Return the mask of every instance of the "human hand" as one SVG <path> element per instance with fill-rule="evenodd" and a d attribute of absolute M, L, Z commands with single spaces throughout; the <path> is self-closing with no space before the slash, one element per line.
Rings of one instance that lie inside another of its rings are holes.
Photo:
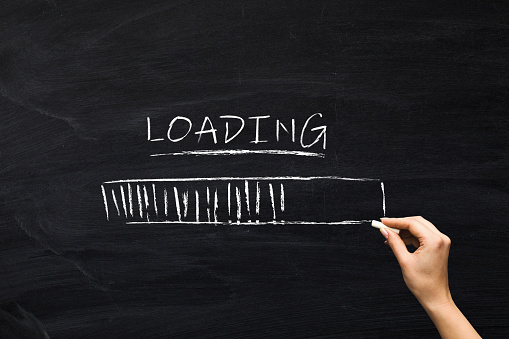
<path fill-rule="evenodd" d="M 402 230 L 399 235 L 389 230 L 380 229 L 381 234 L 386 238 L 400 265 L 405 283 L 424 308 L 429 308 L 452 302 L 448 281 L 448 258 L 451 241 L 447 236 L 443 234 L 430 222 L 420 217 L 395 218 L 381 218 L 382 222 L 387 226 Z M 414 245 L 417 249 L 414 253 L 409 252 L 405 245 Z"/>

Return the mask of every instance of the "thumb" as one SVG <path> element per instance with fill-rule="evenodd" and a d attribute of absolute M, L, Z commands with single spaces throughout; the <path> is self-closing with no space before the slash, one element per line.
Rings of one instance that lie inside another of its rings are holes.
<path fill-rule="evenodd" d="M 397 259 L 400 264 L 401 266 L 401 264 L 410 253 L 407 249 L 406 246 L 400 236 L 393 232 L 389 230 L 383 228 L 379 230 L 382 234 L 387 240 L 387 244 L 389 245 Z"/>

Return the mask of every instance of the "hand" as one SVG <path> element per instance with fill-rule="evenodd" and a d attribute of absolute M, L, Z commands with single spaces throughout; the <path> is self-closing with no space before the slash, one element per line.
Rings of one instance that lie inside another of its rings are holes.
<path fill-rule="evenodd" d="M 433 307 L 452 302 L 448 281 L 448 258 L 451 241 L 448 237 L 440 232 L 432 223 L 421 217 L 408 217 L 406 218 L 381 218 L 382 222 L 387 226 L 399 229 L 402 229 L 399 236 L 395 233 L 389 230 L 381 229 L 381 231 L 395 255 L 400 265 L 406 285 L 424 307 L 425 308 Z M 412 253 L 408 251 L 405 245 L 412 245 L 418 249 Z"/>
<path fill-rule="evenodd" d="M 479 339 L 480 336 L 457 307 L 452 299 L 448 282 L 448 256 L 451 243 L 450 239 L 439 231 L 433 224 L 421 217 L 409 217 L 405 218 L 382 218 L 382 222 L 387 226 L 401 230 L 399 235 L 392 231 L 384 229 L 380 230 L 394 253 L 401 267 L 404 279 L 407 286 L 416 297 L 424 308 L 437 328 L 443 339 Z M 405 245 L 414 245 L 418 249 L 412 253 L 408 251 Z"/>

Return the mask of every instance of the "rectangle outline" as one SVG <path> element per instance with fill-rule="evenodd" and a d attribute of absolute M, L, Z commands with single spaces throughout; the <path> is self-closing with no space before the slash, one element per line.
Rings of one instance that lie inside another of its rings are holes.
<path fill-rule="evenodd" d="M 382 200 L 383 216 L 386 216 L 386 202 L 384 182 L 380 179 L 368 178 L 356 178 L 333 176 L 313 176 L 309 177 L 291 176 L 279 176 L 275 177 L 265 176 L 260 177 L 209 177 L 187 178 L 144 179 L 130 179 L 106 181 L 101 185 L 104 199 L 104 184 L 155 182 L 183 182 L 206 181 L 242 181 L 255 180 L 259 181 L 278 180 L 306 181 L 317 180 L 338 180 L 349 181 L 372 182 L 380 182 L 380 186 L 382 193 Z M 168 221 L 126 221 L 126 224 L 197 224 L 220 225 L 243 225 L 245 226 L 254 225 L 329 225 L 362 224 L 371 220 L 350 220 L 330 222 L 308 221 L 274 221 L 259 222 L 258 220 L 254 222 L 243 222 L 239 221 L 235 222 L 202 221 Z M 109 220 L 107 200 L 104 200 L 107 218 Z"/>

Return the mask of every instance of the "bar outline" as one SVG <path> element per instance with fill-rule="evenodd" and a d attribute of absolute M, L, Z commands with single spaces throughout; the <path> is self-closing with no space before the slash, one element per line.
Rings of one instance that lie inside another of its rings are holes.
<path fill-rule="evenodd" d="M 161 182 L 182 182 L 205 181 L 256 181 L 257 191 L 259 186 L 259 181 L 281 181 L 285 180 L 300 181 L 323 180 L 338 180 L 349 181 L 372 182 L 380 182 L 382 193 L 383 216 L 386 216 L 386 202 L 384 182 L 380 179 L 370 178 L 357 178 L 333 176 L 310 176 L 306 177 L 296 176 L 259 176 L 255 177 L 220 177 L 182 178 L 136 179 L 130 179 L 107 181 L 100 185 L 103 192 L 104 203 L 106 211 L 107 219 L 109 222 L 108 203 L 105 194 L 105 184 L 120 184 L 127 183 L 129 191 L 131 183 L 137 183 L 137 189 L 140 190 L 141 183 L 150 182 L 154 183 Z M 232 223 L 232 221 L 220 222 L 216 220 L 212 221 L 182 221 L 180 216 L 178 221 L 165 220 L 163 221 L 126 221 L 126 224 L 191 224 L 226 225 L 288 225 L 332 225 L 359 224 L 371 221 L 369 220 L 351 220 L 330 222 L 312 221 L 279 221 L 275 220 L 260 223 L 259 220 L 253 222 L 249 220 L 246 222 L 238 220 Z M 143 218 L 143 213 L 140 207 L 140 217 Z M 230 193 L 230 187 L 231 183 L 228 183 L 228 193 Z M 139 194 L 137 203 L 141 203 Z M 240 191 L 239 186 L 235 189 Z M 195 201 L 199 207 L 199 202 Z M 199 215 L 199 209 L 196 214 Z M 145 185 L 141 185 L 146 189 Z M 176 209 L 180 209 L 179 205 Z"/>
<path fill-rule="evenodd" d="M 126 183 L 157 182 L 175 182 L 198 181 L 226 181 L 233 180 L 231 181 L 257 180 L 261 181 L 268 180 L 300 180 L 304 181 L 328 179 L 329 180 L 361 181 L 382 182 L 381 179 L 367 178 L 357 178 L 333 176 L 310 176 L 306 177 L 294 176 L 256 176 L 252 177 L 201 177 L 179 178 L 175 178 L 133 179 L 127 179 L 107 181 L 103 182 L 103 184 Z"/>
<path fill-rule="evenodd" d="M 339 225 L 362 224 L 367 223 L 371 223 L 373 220 L 344 220 L 346 221 L 328 222 L 306 221 L 268 221 L 263 223 L 259 222 L 226 222 L 202 221 L 198 222 L 194 221 L 187 221 L 183 222 L 175 221 L 131 221 L 125 223 L 127 224 L 196 224 L 219 225 L 239 225 L 243 226 L 250 225 L 264 226 L 279 225 L 332 225 L 330 226 Z"/>

